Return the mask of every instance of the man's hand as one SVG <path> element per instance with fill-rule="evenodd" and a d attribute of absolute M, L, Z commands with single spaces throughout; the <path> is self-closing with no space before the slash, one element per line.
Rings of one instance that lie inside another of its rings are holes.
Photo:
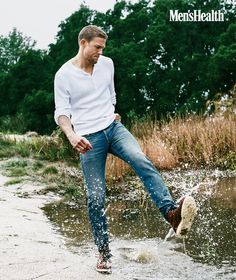
<path fill-rule="evenodd" d="M 115 120 L 121 121 L 121 116 L 117 113 L 115 113 Z"/>
<path fill-rule="evenodd" d="M 65 134 L 71 144 L 76 151 L 83 154 L 89 150 L 93 149 L 92 148 L 92 146 L 88 140 L 84 137 L 78 135 L 74 132 L 72 128 L 71 121 L 67 116 L 63 115 L 62 115 L 58 117 L 58 123 L 62 130 Z"/>
<path fill-rule="evenodd" d="M 92 149 L 92 145 L 90 143 L 85 137 L 79 136 L 74 133 L 70 135 L 68 135 L 68 139 L 75 150 L 82 154 L 86 153 L 87 151 Z"/>

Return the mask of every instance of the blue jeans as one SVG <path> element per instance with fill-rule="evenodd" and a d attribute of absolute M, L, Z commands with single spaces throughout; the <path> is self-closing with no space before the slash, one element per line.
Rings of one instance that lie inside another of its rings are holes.
<path fill-rule="evenodd" d="M 89 140 L 93 148 L 85 153 L 80 155 L 87 193 L 88 212 L 94 238 L 94 239 L 99 251 L 105 250 L 109 244 L 107 221 L 105 210 L 105 193 L 106 189 L 105 178 L 105 167 L 107 154 L 110 153 L 120 158 L 129 164 L 134 169 L 135 173 L 139 176 L 155 204 L 165 218 L 168 211 L 176 208 L 176 205 L 171 196 L 159 173 L 150 160 L 145 156 L 136 140 L 133 136 L 124 126 L 121 122 L 115 120 L 110 126 L 103 130 L 83 136 Z"/>

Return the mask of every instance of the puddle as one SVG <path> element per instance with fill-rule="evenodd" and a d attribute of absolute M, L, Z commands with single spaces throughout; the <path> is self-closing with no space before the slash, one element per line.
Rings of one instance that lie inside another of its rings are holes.
<path fill-rule="evenodd" d="M 199 208 L 198 215 L 184 246 L 182 242 L 177 240 L 163 241 L 169 229 L 169 225 L 164 221 L 159 212 L 149 199 L 144 203 L 140 200 L 131 201 L 113 197 L 108 200 L 109 208 L 107 213 L 109 218 L 109 226 L 111 238 L 111 248 L 114 255 L 113 262 L 114 270 L 119 271 L 119 279 L 167 279 L 194 279 L 236 279 L 236 177 L 232 177 L 202 182 L 198 184 L 185 184 L 183 179 L 172 191 L 176 198 L 188 190 L 195 198 Z M 54 228 L 64 236 L 66 246 L 76 254 L 82 254 L 95 249 L 90 231 L 90 226 L 88 222 L 86 206 L 73 203 L 67 204 L 62 202 L 47 205 L 42 209 L 52 223 Z"/>

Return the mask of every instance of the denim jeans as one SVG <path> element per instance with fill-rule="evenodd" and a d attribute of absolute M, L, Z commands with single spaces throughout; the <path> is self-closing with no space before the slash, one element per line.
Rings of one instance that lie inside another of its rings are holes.
<path fill-rule="evenodd" d="M 159 209 L 163 216 L 165 217 L 168 211 L 177 207 L 171 196 L 159 173 L 150 160 L 145 156 L 136 140 L 133 136 L 124 126 L 121 122 L 115 120 L 110 126 L 103 130 L 83 136 L 88 140 L 89 140 L 93 148 L 85 153 L 80 155 L 83 173 L 87 191 L 87 198 L 89 219 L 91 224 L 95 243 L 98 247 L 98 250 L 101 251 L 108 247 L 109 243 L 107 220 L 105 210 L 105 194 L 106 190 L 105 177 L 105 167 L 107 154 L 110 153 L 120 158 L 129 164 L 134 169 L 135 173 L 139 176 L 155 204 Z"/>

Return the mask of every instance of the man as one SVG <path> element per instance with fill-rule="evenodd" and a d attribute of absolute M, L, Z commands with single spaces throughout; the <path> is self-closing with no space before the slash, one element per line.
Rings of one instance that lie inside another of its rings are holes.
<path fill-rule="evenodd" d="M 108 57 L 102 56 L 102 52 L 105 47 L 107 37 L 106 33 L 96 26 L 92 25 L 88 25 L 81 30 L 78 37 L 79 43 L 79 50 L 76 56 L 65 63 L 58 71 L 55 76 L 55 121 L 61 128 L 76 151 L 80 153 L 82 168 L 87 191 L 88 207 L 88 212 L 94 238 L 96 244 L 99 252 L 99 256 L 96 268 L 98 272 L 111 273 L 111 268 L 109 242 L 106 213 L 105 212 L 105 166 L 107 154 L 111 153 L 129 163 L 136 173 L 141 179 L 152 199 L 164 217 L 171 224 L 178 237 L 185 236 L 190 229 L 196 212 L 196 205 L 194 199 L 189 196 L 182 198 L 178 207 L 173 200 L 159 173 L 154 166 L 141 150 L 136 140 L 133 136 L 123 125 L 120 121 L 119 115 L 115 113 L 116 96 L 114 85 L 114 68 L 112 60 Z"/>

